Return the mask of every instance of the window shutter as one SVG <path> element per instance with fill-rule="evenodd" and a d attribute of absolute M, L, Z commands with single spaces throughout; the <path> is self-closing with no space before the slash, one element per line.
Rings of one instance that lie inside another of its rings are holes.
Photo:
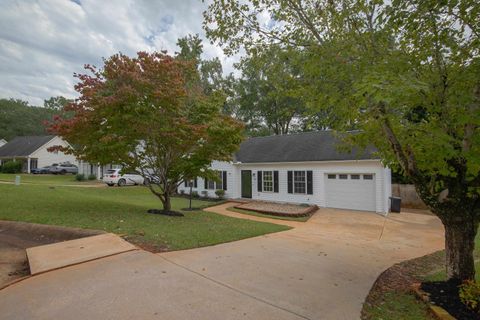
<path fill-rule="evenodd" d="M 278 171 L 275 171 L 273 172 L 274 176 L 274 192 L 278 193 L 279 191 L 278 173 Z"/>
<path fill-rule="evenodd" d="M 207 190 L 208 188 L 208 179 L 206 178 L 204 178 L 204 189 Z"/>
<path fill-rule="evenodd" d="M 313 172 L 311 171 L 307 171 L 307 194 L 313 194 Z"/>
<path fill-rule="evenodd" d="M 225 190 L 226 192 L 227 188 L 227 171 L 223 171 L 223 190 Z"/>
<path fill-rule="evenodd" d="M 194 183 L 194 188 L 197 188 L 198 186 L 198 180 L 197 182 L 198 178 L 196 177 L 195 176 Z"/>
<path fill-rule="evenodd" d="M 187 180 L 184 180 L 184 186 L 187 187 L 188 187 Z"/>
<path fill-rule="evenodd" d="M 292 171 L 288 171 L 287 174 L 288 180 L 287 178 L 288 182 L 288 193 L 293 193 L 293 173 Z"/>
<path fill-rule="evenodd" d="M 262 192 L 263 188 L 262 187 L 262 171 L 257 171 L 257 186 L 258 192 Z"/>

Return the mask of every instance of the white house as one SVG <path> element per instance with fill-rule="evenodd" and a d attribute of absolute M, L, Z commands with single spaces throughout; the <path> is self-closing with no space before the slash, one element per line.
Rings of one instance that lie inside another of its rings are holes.
<path fill-rule="evenodd" d="M 68 142 L 67 142 L 58 136 L 49 135 L 47 136 L 30 136 L 16 137 L 4 145 L 0 147 L 0 163 L 4 163 L 10 161 L 21 161 L 23 164 L 23 171 L 29 173 L 31 169 L 38 168 L 54 164 L 55 163 L 63 163 L 68 162 L 74 164 L 78 163 L 73 155 L 67 155 L 60 151 L 50 152 L 47 150 L 51 147 L 56 146 L 69 146 Z"/>
<path fill-rule="evenodd" d="M 305 204 L 314 204 L 324 207 L 370 211 L 382 213 L 388 212 L 391 193 L 391 171 L 382 165 L 381 161 L 376 157 L 374 147 L 363 150 L 354 149 L 349 153 L 338 150 L 339 142 L 330 130 L 287 135 L 251 138 L 242 143 L 232 162 L 213 162 L 211 168 L 219 171 L 219 183 L 198 178 L 193 182 L 193 190 L 200 194 L 204 191 L 214 198 L 216 189 L 223 189 L 227 198 L 249 198 L 259 200 Z M 190 189 L 186 183 L 179 186 L 179 191 L 188 193 Z"/>
<path fill-rule="evenodd" d="M 106 171 L 110 169 L 114 169 L 121 168 L 121 166 L 120 165 L 110 164 L 106 165 L 94 164 L 84 161 L 80 160 L 79 162 L 78 169 L 78 173 L 80 174 L 84 174 L 85 176 L 94 175 L 98 180 L 102 179 L 103 176 Z"/>
<path fill-rule="evenodd" d="M 4 139 L 0 139 L 0 147 L 1 147 L 7 143 L 8 142 Z"/>

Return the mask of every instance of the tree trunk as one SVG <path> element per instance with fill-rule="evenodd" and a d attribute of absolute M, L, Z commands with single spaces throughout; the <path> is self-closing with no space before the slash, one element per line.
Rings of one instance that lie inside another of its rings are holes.
<path fill-rule="evenodd" d="M 162 201 L 163 205 L 163 210 L 166 212 L 171 211 L 171 201 L 170 194 L 166 193 L 164 195 L 164 200 Z"/>
<path fill-rule="evenodd" d="M 470 217 L 461 216 L 457 216 L 444 222 L 445 232 L 446 262 L 447 275 L 448 279 L 455 279 L 459 281 L 467 280 L 474 280 L 475 278 L 474 255 L 473 254 L 475 245 L 474 242 L 478 227 L 478 223 L 474 222 Z"/>

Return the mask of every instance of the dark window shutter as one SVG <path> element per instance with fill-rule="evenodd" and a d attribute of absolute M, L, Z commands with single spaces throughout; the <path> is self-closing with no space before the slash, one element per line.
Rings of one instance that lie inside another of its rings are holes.
<path fill-rule="evenodd" d="M 207 190 L 208 188 L 208 182 L 207 178 L 204 178 L 204 189 Z"/>
<path fill-rule="evenodd" d="M 307 194 L 313 194 L 313 172 L 311 171 L 307 171 Z"/>
<path fill-rule="evenodd" d="M 227 171 L 223 171 L 223 190 L 225 190 L 226 192 L 227 188 Z"/>
<path fill-rule="evenodd" d="M 188 187 L 187 180 L 184 180 L 184 186 L 187 187 Z"/>
<path fill-rule="evenodd" d="M 262 187 L 262 171 L 257 171 L 257 186 L 258 192 L 262 192 L 263 188 Z"/>
<path fill-rule="evenodd" d="M 279 191 L 279 186 L 278 175 L 278 171 L 274 171 L 273 174 L 274 172 L 274 192 L 278 193 Z"/>
<path fill-rule="evenodd" d="M 292 171 L 288 171 L 287 173 L 288 187 L 288 193 L 293 193 L 293 173 Z"/>
<path fill-rule="evenodd" d="M 198 180 L 197 176 L 194 180 L 194 188 L 197 188 L 198 186 Z"/>

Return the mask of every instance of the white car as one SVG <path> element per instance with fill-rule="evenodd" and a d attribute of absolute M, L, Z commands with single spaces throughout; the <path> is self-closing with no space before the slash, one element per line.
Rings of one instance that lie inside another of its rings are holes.
<path fill-rule="evenodd" d="M 135 173 L 129 173 L 121 174 L 121 169 L 109 169 L 106 173 L 102 178 L 103 182 L 110 186 L 118 185 L 119 187 L 129 185 L 139 185 L 144 184 L 144 179 L 142 176 Z"/>

